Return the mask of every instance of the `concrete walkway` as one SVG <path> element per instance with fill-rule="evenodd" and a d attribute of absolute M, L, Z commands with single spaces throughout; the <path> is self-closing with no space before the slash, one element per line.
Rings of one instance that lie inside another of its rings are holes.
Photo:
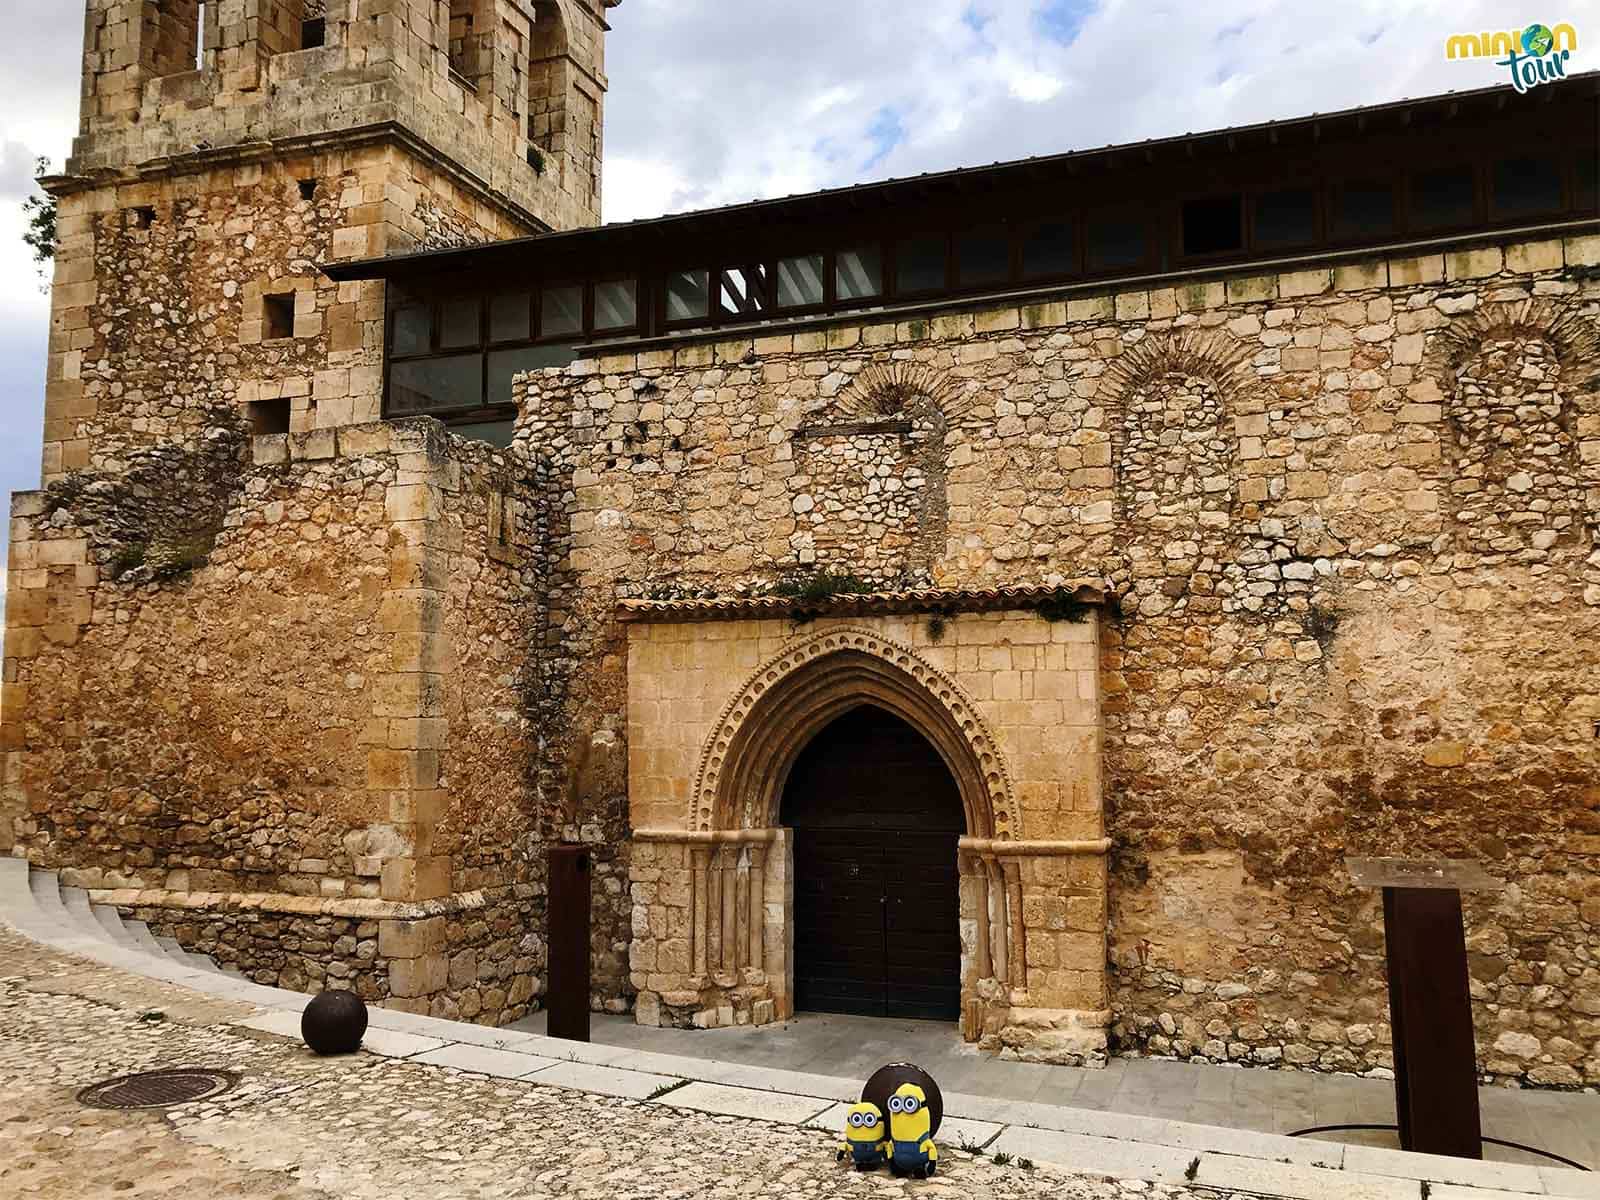
<path fill-rule="evenodd" d="M 1086 1176 L 1143 1180 L 1305 1200 L 1488 1200 L 1511 1196 L 1550 1195 L 1600 1200 L 1600 1175 L 1549 1167 L 1441 1158 L 1221 1126 L 1229 1098 L 1220 1094 L 1206 1124 L 1000 1095 L 974 1094 L 945 1086 L 946 1120 L 938 1138 L 948 1147 L 1060 1166 Z M 857 1098 L 866 1072 L 882 1062 L 919 1056 L 920 1037 L 939 1036 L 938 1026 L 891 1033 L 837 1028 L 840 1050 L 816 1072 L 673 1053 L 633 1045 L 558 1041 L 529 1031 L 488 1028 L 373 1008 L 364 1050 L 429 1069 L 447 1069 L 612 1097 L 673 1110 L 746 1119 L 770 1127 L 814 1128 L 838 1132 L 845 1104 Z M 298 1042 L 300 1014 L 311 998 L 229 976 L 149 940 L 108 911 L 16 859 L 0 858 L 0 919 L 36 941 L 125 972 L 180 985 L 202 995 L 252 1007 L 229 1024 Z M 1127 1078 L 1126 1064 L 1120 1075 L 1083 1073 L 1076 1090 L 1099 1088 L 1116 1097 Z M 879 1044 L 854 1050 L 868 1066 L 851 1070 L 842 1044 L 857 1034 L 875 1034 Z M 728 1031 L 744 1037 L 811 1037 L 805 1022 L 786 1030 Z M 1019 1081 L 1064 1069 L 994 1064 Z M 1254 1087 L 1266 1072 L 1239 1072 L 1239 1088 Z M 1313 1090 L 1328 1080 L 1307 1074 L 1296 1081 Z M 1593 1104 L 1594 1097 L 1576 1097 L 1572 1103 Z"/>
<path fill-rule="evenodd" d="M 591 1029 L 596 1044 L 815 1073 L 864 1077 L 881 1064 L 899 1058 L 914 1061 L 932 1073 L 944 1089 L 973 1095 L 1282 1134 L 1318 1126 L 1395 1122 L 1392 1081 L 1283 1070 L 1248 1069 L 1157 1060 L 1116 1058 L 1100 1071 L 1002 1061 L 963 1043 L 953 1026 L 935 1022 L 803 1014 L 779 1027 L 703 1030 L 654 1029 L 637 1026 L 629 1018 L 594 1015 Z M 1479 1095 L 1486 1136 L 1543 1149 L 1593 1168 L 1600 1168 L 1600 1095 L 1482 1087 Z M 1347 1132 L 1320 1136 L 1343 1143 L 1398 1148 L 1393 1132 Z M 1549 1161 L 1520 1151 L 1491 1145 L 1485 1155 L 1492 1161 L 1542 1165 Z M 543 1034 L 547 1016 L 541 1012 L 512 1027 Z"/>

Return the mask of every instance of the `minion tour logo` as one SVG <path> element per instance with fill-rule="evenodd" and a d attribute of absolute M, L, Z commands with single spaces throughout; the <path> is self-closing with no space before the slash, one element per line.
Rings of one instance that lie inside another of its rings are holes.
<path fill-rule="evenodd" d="M 1553 28 L 1536 22 L 1519 31 L 1454 35 L 1447 40 L 1446 54 L 1448 59 L 1495 58 L 1496 64 L 1510 69 L 1512 84 L 1518 93 L 1525 93 L 1542 84 L 1565 78 L 1567 63 L 1579 43 L 1573 25 L 1562 23 Z"/>

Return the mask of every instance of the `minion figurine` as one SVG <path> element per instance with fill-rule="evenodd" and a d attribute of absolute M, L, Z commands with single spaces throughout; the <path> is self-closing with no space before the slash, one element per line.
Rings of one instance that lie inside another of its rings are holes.
<path fill-rule="evenodd" d="M 872 1170 L 884 1163 L 888 1158 L 889 1143 L 886 1139 L 882 1112 L 874 1103 L 864 1101 L 852 1106 L 848 1112 L 844 1138 L 836 1155 L 836 1161 L 842 1161 L 849 1155 L 858 1171 Z"/>
<path fill-rule="evenodd" d="M 887 1101 L 891 1152 L 889 1163 L 893 1175 L 927 1178 L 934 1176 L 938 1157 L 937 1148 L 931 1136 L 931 1116 L 923 1089 L 910 1082 L 901 1085 Z"/>

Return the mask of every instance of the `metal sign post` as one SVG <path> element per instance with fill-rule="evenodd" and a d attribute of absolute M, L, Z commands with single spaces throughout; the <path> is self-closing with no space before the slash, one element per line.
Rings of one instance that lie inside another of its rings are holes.
<path fill-rule="evenodd" d="M 1402 1150 L 1477 1159 L 1483 1157 L 1475 1047 L 1460 892 L 1497 890 L 1502 886 L 1473 862 L 1351 858 L 1346 861 L 1357 887 L 1382 888 L 1392 1032 L 1397 1121 Z"/>
<path fill-rule="evenodd" d="M 586 1042 L 590 1041 L 590 943 L 592 860 L 588 847 L 564 845 L 548 849 L 548 984 L 546 1000 L 549 1037 Z"/>

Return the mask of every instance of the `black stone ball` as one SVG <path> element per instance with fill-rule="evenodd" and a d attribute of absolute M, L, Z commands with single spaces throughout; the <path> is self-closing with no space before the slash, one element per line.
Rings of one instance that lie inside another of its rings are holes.
<path fill-rule="evenodd" d="M 889 1113 L 887 1101 L 901 1085 L 909 1083 L 919 1086 L 925 1095 L 930 1118 L 930 1137 L 936 1135 L 942 1121 L 943 1111 L 942 1092 L 933 1077 L 920 1067 L 909 1063 L 894 1063 L 879 1068 L 869 1079 L 863 1089 L 861 1099 L 875 1104 L 884 1116 L 886 1129 Z"/>
<path fill-rule="evenodd" d="M 302 1037 L 308 1047 L 319 1056 L 354 1053 L 359 1048 L 368 1025 L 368 1015 L 365 1003 L 350 991 L 324 991 L 313 998 L 304 1010 L 301 1025 Z"/>

